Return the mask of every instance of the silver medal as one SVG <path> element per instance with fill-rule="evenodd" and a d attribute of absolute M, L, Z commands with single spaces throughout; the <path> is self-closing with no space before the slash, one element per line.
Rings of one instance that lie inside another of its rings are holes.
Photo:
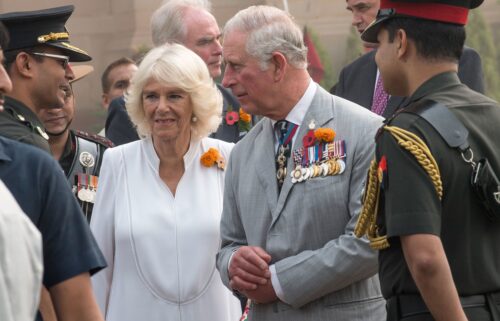
<path fill-rule="evenodd" d="M 79 157 L 79 160 L 82 166 L 89 168 L 94 166 L 95 162 L 94 156 L 88 152 L 82 152 Z"/>

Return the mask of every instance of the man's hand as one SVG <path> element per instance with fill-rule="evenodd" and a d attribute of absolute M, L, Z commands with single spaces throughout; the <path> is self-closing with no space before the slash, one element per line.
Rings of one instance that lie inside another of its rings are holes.
<path fill-rule="evenodd" d="M 230 285 L 232 289 L 236 290 L 243 293 L 249 290 L 257 290 L 258 285 L 265 285 L 271 282 L 270 279 L 269 263 L 271 260 L 271 256 L 260 247 L 248 246 L 242 246 L 232 256 L 229 268 Z"/>
<path fill-rule="evenodd" d="M 272 283 L 270 279 L 269 279 L 267 283 L 263 285 L 258 286 L 256 290 L 250 290 L 242 292 L 244 295 L 253 301 L 260 304 L 264 304 L 271 303 L 277 300 L 278 298 L 272 285 Z"/>

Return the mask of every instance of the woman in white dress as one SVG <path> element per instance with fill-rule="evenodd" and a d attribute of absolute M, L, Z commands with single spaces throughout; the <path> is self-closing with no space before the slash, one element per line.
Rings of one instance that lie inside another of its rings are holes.
<path fill-rule="evenodd" d="M 198 320 L 237 321 L 242 312 L 239 302 L 223 285 L 215 265 L 215 256 L 220 246 L 219 231 L 224 182 L 224 159 L 228 159 L 232 144 L 206 137 L 216 130 L 221 120 L 222 99 L 211 78 L 204 62 L 194 53 L 182 46 L 174 44 L 155 48 L 146 55 L 133 79 L 126 107 L 142 139 L 138 141 L 110 149 L 104 155 L 91 225 L 95 237 L 108 263 L 108 267 L 93 277 L 92 283 L 99 304 L 107 321 L 194 321 Z"/>

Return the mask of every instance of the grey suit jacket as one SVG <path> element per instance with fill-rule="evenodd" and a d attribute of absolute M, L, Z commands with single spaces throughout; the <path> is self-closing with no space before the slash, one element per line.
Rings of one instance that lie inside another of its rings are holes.
<path fill-rule="evenodd" d="M 340 74 L 338 83 L 331 90 L 332 93 L 338 96 L 354 102 L 366 108 L 370 109 L 372 104 L 377 72 L 377 66 L 375 62 L 375 58 L 376 49 L 357 59 L 343 69 Z M 484 93 L 484 87 L 483 74 L 480 56 L 475 50 L 465 46 L 459 64 L 459 68 L 458 73 L 460 80 L 470 88 L 480 93 Z M 405 97 L 391 96 L 387 106 L 382 116 L 386 118 L 390 117 L 400 108 L 404 107 L 408 101 Z"/>
<path fill-rule="evenodd" d="M 249 320 L 302 320 L 385 320 L 385 302 L 381 296 L 377 273 L 377 254 L 370 249 L 366 240 L 357 238 L 352 234 L 361 206 L 362 190 L 369 163 L 373 156 L 375 131 L 381 126 L 382 118 L 353 103 L 331 95 L 318 86 L 317 91 L 294 141 L 293 150 L 302 146 L 302 139 L 308 130 L 308 125 L 313 119 L 318 127 L 330 127 L 336 131 L 336 140 L 346 140 L 346 171 L 340 175 L 315 178 L 293 185 L 289 176 L 285 179 L 281 192 L 278 196 L 275 168 L 274 136 L 271 120 L 264 117 L 233 150 L 227 168 L 221 226 L 222 247 L 217 257 L 217 264 L 223 281 L 229 288 L 228 262 L 233 251 L 243 245 L 260 246 L 270 254 L 287 304 L 280 301 L 270 304 L 253 304 L 249 316 Z M 294 161 L 288 160 L 288 173 L 292 171 Z"/>

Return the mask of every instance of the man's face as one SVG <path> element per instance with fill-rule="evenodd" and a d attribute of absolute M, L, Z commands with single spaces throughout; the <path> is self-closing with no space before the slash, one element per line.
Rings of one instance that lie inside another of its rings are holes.
<path fill-rule="evenodd" d="M 220 38 L 221 34 L 215 18 L 209 13 L 203 10 L 195 9 L 187 9 L 184 18 L 184 22 L 187 28 L 187 33 L 183 43 L 187 47 L 201 57 L 208 67 L 209 72 L 212 78 L 217 77 L 221 75 L 221 70 L 222 48 L 220 42 Z"/>
<path fill-rule="evenodd" d="M 364 31 L 371 22 L 376 18 L 380 5 L 380 0 L 346 0 L 347 10 L 351 11 L 352 15 L 352 24 L 357 30 L 360 34 Z"/>
<path fill-rule="evenodd" d="M 4 101 L 4 95 L 8 93 L 12 90 L 12 84 L 10 78 L 7 73 L 5 69 L 3 64 L 4 60 L 3 49 L 2 51 L 0 47 L 0 111 L 4 110 L 3 109 Z"/>
<path fill-rule="evenodd" d="M 389 41 L 389 34 L 387 30 L 382 27 L 378 34 L 379 46 L 375 56 L 375 60 L 383 80 L 384 86 L 384 90 L 391 95 L 403 96 L 407 96 L 406 87 L 406 81 L 405 80 L 402 66 L 398 57 L 398 52 L 399 42 L 397 38 L 392 42 Z"/>
<path fill-rule="evenodd" d="M 102 94 L 102 104 L 105 109 L 107 109 L 112 100 L 116 98 L 121 97 L 125 92 L 129 86 L 131 79 L 137 70 L 139 68 L 134 64 L 124 64 L 116 67 L 111 70 L 108 75 L 108 79 L 110 84 L 110 88 L 108 92 Z"/>
<path fill-rule="evenodd" d="M 230 88 L 246 112 L 257 115 L 268 115 L 272 107 L 272 103 L 275 99 L 273 89 L 274 80 L 272 76 L 272 67 L 265 71 L 261 70 L 260 65 L 258 60 L 247 53 L 245 47 L 247 34 L 235 31 L 224 36 L 223 56 L 226 66 L 224 76 L 222 83 L 224 87 Z"/>
<path fill-rule="evenodd" d="M 74 79 L 74 74 L 69 65 L 64 63 L 64 59 L 60 59 L 51 57 L 37 56 L 42 59 L 35 60 L 33 54 L 27 54 L 30 56 L 29 61 L 30 68 L 33 68 L 33 81 L 30 88 L 31 98 L 36 112 L 44 108 L 62 108 L 65 102 L 66 94 L 70 87 L 69 81 Z M 64 56 L 63 52 L 55 48 L 47 47 L 40 49 L 34 49 L 33 52 Z"/>
<path fill-rule="evenodd" d="M 45 108 L 38 111 L 37 115 L 43 124 L 47 133 L 51 136 L 57 136 L 62 134 L 69 129 L 69 127 L 74 117 L 75 108 L 74 106 L 75 102 L 73 94 L 71 87 L 67 93 L 67 94 L 63 108 Z"/>

